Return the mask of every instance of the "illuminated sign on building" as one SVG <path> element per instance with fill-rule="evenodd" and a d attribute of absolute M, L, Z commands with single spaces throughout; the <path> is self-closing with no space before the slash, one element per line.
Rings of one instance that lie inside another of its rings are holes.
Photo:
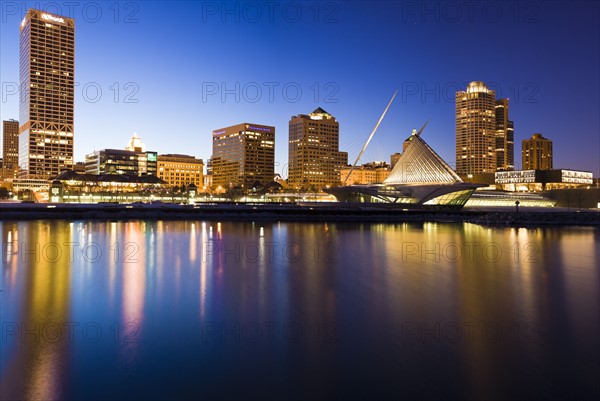
<path fill-rule="evenodd" d="M 42 14 L 42 19 L 43 19 L 54 22 L 61 23 L 65 23 L 64 19 L 60 17 L 56 17 L 52 15 L 48 14 Z"/>
<path fill-rule="evenodd" d="M 258 131 L 271 132 L 271 128 L 263 127 L 250 126 L 246 126 L 246 129 L 255 130 L 253 131 Z"/>

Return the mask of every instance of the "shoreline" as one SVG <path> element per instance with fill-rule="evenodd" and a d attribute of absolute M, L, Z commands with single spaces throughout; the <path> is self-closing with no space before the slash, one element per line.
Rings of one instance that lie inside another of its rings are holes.
<path fill-rule="evenodd" d="M 512 209 L 499 211 L 495 210 L 420 210 L 400 209 L 395 205 L 336 204 L 307 204 L 303 205 L 291 204 L 204 204 L 195 205 L 149 204 L 135 205 L 119 204 L 46 204 L 0 203 L 0 221 L 9 220 L 45 220 L 49 219 L 78 220 L 108 220 L 112 221 L 141 220 L 223 220 L 307 222 L 422 222 L 457 223 L 467 222 L 484 226 L 525 227 L 564 226 L 600 226 L 600 212 L 591 210 L 577 211 L 538 210 L 534 211 L 521 210 L 517 213 Z"/>

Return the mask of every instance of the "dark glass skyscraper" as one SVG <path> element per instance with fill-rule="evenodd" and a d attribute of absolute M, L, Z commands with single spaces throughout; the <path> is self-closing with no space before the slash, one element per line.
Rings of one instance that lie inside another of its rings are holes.
<path fill-rule="evenodd" d="M 496 147 L 495 151 L 496 157 L 496 170 L 501 171 L 514 170 L 514 125 L 513 121 L 509 120 L 509 100 L 506 98 L 496 100 L 495 110 L 496 128 Z"/>

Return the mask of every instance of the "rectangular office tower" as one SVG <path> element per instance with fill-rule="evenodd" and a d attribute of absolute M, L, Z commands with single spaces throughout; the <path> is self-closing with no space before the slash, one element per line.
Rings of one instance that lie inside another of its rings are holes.
<path fill-rule="evenodd" d="M 553 170 L 553 148 L 551 140 L 543 137 L 540 133 L 534 133 L 530 139 L 526 139 L 522 141 L 522 170 Z"/>
<path fill-rule="evenodd" d="M 319 107 L 307 116 L 302 114 L 292 117 L 289 123 L 289 160 L 288 183 L 291 188 L 304 191 L 321 190 L 327 187 L 340 185 L 340 170 L 347 165 L 347 152 L 339 152 L 339 122 L 331 115 Z"/>
<path fill-rule="evenodd" d="M 3 121 L 3 150 L 2 154 L 3 160 L 3 168 L 5 172 L 4 176 L 10 178 L 14 178 L 14 171 L 18 169 L 18 142 L 19 122 L 15 120 Z"/>
<path fill-rule="evenodd" d="M 75 23 L 73 19 L 33 9 L 29 9 L 20 26 L 20 118 L 19 139 L 19 176 L 23 178 L 47 179 L 58 175 L 61 171 L 73 169 L 74 119 L 74 39 Z"/>
<path fill-rule="evenodd" d="M 495 112 L 496 134 L 496 146 L 495 150 L 496 158 L 496 171 L 509 171 L 514 170 L 514 122 L 509 119 L 509 100 L 506 98 L 496 100 Z"/>
<path fill-rule="evenodd" d="M 255 124 L 243 123 L 213 131 L 212 172 L 212 187 L 224 191 L 235 188 L 250 190 L 257 185 L 265 185 L 274 181 L 274 159 L 275 127 Z"/>

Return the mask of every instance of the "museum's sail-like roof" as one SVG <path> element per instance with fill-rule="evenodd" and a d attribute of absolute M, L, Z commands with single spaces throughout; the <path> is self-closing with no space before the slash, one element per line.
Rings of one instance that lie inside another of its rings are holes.
<path fill-rule="evenodd" d="M 462 182 L 461 178 L 452 169 L 420 136 L 421 131 L 408 137 L 409 144 L 397 162 L 384 184 L 392 185 L 397 184 L 449 184 Z"/>

